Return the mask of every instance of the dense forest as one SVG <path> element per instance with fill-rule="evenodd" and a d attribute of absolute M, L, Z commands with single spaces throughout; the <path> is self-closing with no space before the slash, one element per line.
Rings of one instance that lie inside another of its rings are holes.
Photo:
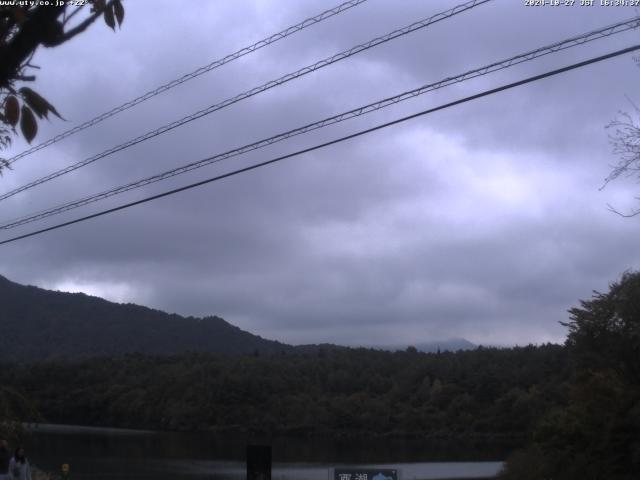
<path fill-rule="evenodd" d="M 324 433 L 433 436 L 488 435 L 523 437 L 544 410 L 566 401 L 567 363 L 565 348 L 555 345 L 507 349 L 484 349 L 454 353 L 421 353 L 412 348 L 396 353 L 361 349 L 319 350 L 313 354 L 290 354 L 231 356 L 193 354 L 170 357 L 158 357 L 141 355 L 4 367 L 0 369 L 0 383 L 28 393 L 43 416 L 48 422 L 156 429 L 188 430 L 209 428 L 282 433 L 320 434 Z"/>

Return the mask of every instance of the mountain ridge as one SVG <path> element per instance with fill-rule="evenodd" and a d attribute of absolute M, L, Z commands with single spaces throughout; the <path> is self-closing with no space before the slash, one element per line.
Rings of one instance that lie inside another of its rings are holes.
<path fill-rule="evenodd" d="M 405 350 L 409 345 L 382 346 L 368 345 L 343 346 L 325 343 L 315 344 L 291 345 L 247 332 L 215 315 L 202 317 L 185 316 L 131 303 L 118 303 L 80 292 L 73 293 L 49 290 L 35 286 L 16 283 L 0 275 L 0 327 L 5 334 L 0 335 L 0 361 L 35 361 L 57 359 L 69 359 L 137 353 L 160 355 L 171 355 L 191 352 L 221 354 L 268 354 L 281 353 L 316 354 L 348 348 L 360 348 L 392 351 Z M 464 339 L 449 339 L 440 341 L 425 342 L 413 345 L 420 352 L 452 351 L 474 349 L 475 345 Z"/>
<path fill-rule="evenodd" d="M 0 327 L 6 333 L 0 337 L 0 359 L 21 361 L 115 355 L 130 353 L 163 354 L 177 354 L 187 352 L 202 352 L 228 354 L 272 353 L 292 351 L 294 347 L 247 332 L 217 316 L 198 317 L 184 316 L 130 303 L 123 304 L 84 294 L 53 291 L 33 286 L 15 283 L 0 275 Z"/>

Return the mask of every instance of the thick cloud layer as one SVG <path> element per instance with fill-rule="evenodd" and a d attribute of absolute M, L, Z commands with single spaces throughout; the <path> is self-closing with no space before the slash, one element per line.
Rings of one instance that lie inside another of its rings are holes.
<path fill-rule="evenodd" d="M 596 289 L 603 290 L 625 270 L 639 268 L 638 219 L 624 219 L 606 210 L 608 202 L 623 210 L 633 207 L 638 184 L 624 179 L 599 190 L 614 161 L 604 126 L 638 97 L 639 68 L 628 55 L 453 108 L 236 177 L 87 222 L 1 247 L 0 273 L 16 281 L 62 290 L 78 290 L 123 302 L 134 302 L 186 315 L 220 315 L 236 325 L 261 335 L 292 343 L 390 344 L 460 337 L 487 344 L 563 341 L 566 310 Z M 496 0 L 471 11 L 363 53 L 102 160 L 93 165 L 0 203 L 4 220 L 99 191 L 212 154 L 635 15 L 633 7 L 526 7 L 524 1 Z M 41 124 L 38 142 L 206 63 L 331 6 L 331 1 L 194 1 L 189 8 L 167 1 L 127 2 L 125 24 L 116 34 L 101 24 L 62 47 L 38 52 L 38 88 L 69 120 Z M 60 143 L 21 160 L 0 179 L 2 192 L 348 47 L 456 5 L 453 1 L 372 1 L 199 78 Z M 3 239 L 302 148 L 511 81 L 638 43 L 637 30 L 561 52 L 505 71 L 444 89 L 382 111 L 301 137 L 46 221 L 3 233 Z M 27 148 L 18 140 L 6 158 Z"/>

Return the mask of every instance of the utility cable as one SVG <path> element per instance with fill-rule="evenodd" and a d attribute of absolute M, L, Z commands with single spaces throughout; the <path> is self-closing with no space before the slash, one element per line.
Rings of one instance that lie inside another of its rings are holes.
<path fill-rule="evenodd" d="M 550 71 L 492 89 L 410 115 L 363 130 L 320 144 L 242 168 L 204 180 L 112 208 L 25 234 L 1 241 L 0 245 L 6 244 L 102 216 L 165 197 L 256 169 L 290 158 L 317 150 L 355 138 L 413 119 L 503 91 L 540 80 L 635 51 L 640 50 L 640 44 L 633 46 Z"/>
<path fill-rule="evenodd" d="M 95 117 L 22 152 L 7 160 L 9 164 L 60 141 L 76 133 L 96 125 L 109 118 L 133 107 L 145 101 L 215 69 L 285 38 L 306 28 L 321 22 L 363 3 L 368 0 L 350 0 L 314 16 L 308 18 L 299 23 L 225 56 L 182 76 L 145 93 L 129 101 Z"/>
<path fill-rule="evenodd" d="M 361 44 L 276 79 L 201 110 L 170 123 L 88 158 L 66 167 L 1 195 L 0 201 L 83 167 L 103 158 L 147 140 L 163 134 L 176 128 L 270 89 L 310 73 L 397 38 L 411 33 L 486 3 L 493 0 L 472 0 L 417 22 Z"/>
<path fill-rule="evenodd" d="M 252 143 L 145 178 L 76 200 L 10 220 L 0 225 L 0 230 L 7 230 L 77 208 L 166 179 L 255 150 L 262 148 L 295 136 L 376 111 L 398 103 L 438 89 L 497 71 L 553 53 L 629 30 L 640 25 L 640 16 L 605 27 L 518 55 L 433 83 L 366 105 Z"/>

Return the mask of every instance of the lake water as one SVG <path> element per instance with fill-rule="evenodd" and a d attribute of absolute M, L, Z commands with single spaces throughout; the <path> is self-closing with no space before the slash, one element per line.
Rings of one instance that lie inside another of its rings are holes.
<path fill-rule="evenodd" d="M 329 480 L 333 467 L 359 466 L 364 467 L 398 469 L 401 480 L 454 479 L 489 478 L 498 474 L 510 445 L 489 445 L 485 442 L 459 444 L 392 439 L 379 439 L 346 440 L 322 438 L 270 438 L 220 434 L 148 432 L 79 427 L 39 426 L 26 439 L 27 454 L 31 463 L 47 471 L 58 472 L 62 463 L 70 463 L 72 480 L 101 480 L 162 478 L 198 480 L 202 479 L 237 480 L 245 478 L 245 450 L 247 444 L 272 444 L 274 480 Z"/>

